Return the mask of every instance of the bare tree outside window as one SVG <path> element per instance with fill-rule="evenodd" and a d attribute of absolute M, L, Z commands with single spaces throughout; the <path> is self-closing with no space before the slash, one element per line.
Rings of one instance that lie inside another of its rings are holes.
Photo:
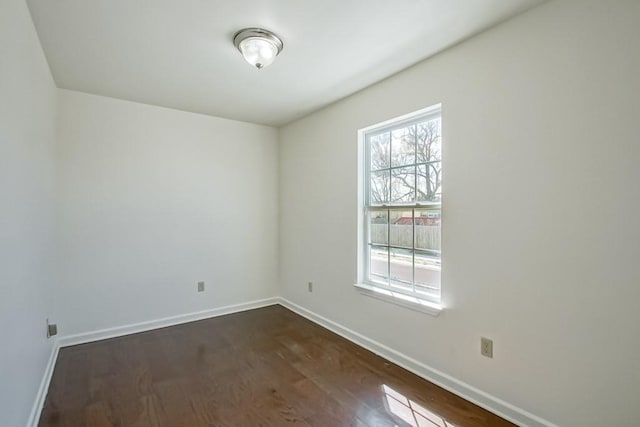
<path fill-rule="evenodd" d="M 437 118 L 375 135 L 370 138 L 370 168 L 371 172 L 370 191 L 370 203 L 377 205 L 399 203 L 432 202 L 441 200 L 442 169 L 441 164 L 441 130 L 440 118 Z"/>
<path fill-rule="evenodd" d="M 437 302 L 440 298 L 441 216 L 440 206 L 442 195 L 442 143 L 440 111 L 433 110 L 422 117 L 376 129 L 365 135 L 367 159 L 366 181 L 369 193 L 366 202 L 367 276 L 370 283 L 394 292 L 398 292 Z"/>

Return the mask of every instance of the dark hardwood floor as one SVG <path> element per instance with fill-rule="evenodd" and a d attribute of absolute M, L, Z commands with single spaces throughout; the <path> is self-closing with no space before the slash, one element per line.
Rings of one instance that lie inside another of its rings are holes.
<path fill-rule="evenodd" d="M 508 426 L 512 424 L 426 381 L 280 306 L 264 308 L 117 338 L 61 349 L 39 426 L 270 426 L 293 425 L 326 427 L 337 426 L 438 426 L 443 427 Z"/>

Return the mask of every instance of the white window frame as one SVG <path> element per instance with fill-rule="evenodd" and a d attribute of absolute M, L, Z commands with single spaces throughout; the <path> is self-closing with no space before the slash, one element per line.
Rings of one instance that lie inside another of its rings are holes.
<path fill-rule="evenodd" d="M 440 294 L 431 296 L 420 293 L 398 289 L 369 280 L 369 265 L 368 248 L 369 244 L 368 215 L 369 211 L 378 208 L 384 208 L 390 212 L 394 210 L 411 210 L 438 207 L 442 216 L 442 202 L 417 202 L 406 204 L 370 205 L 369 200 L 370 171 L 369 150 L 367 146 L 368 138 L 380 132 L 386 132 L 401 128 L 433 118 L 438 117 L 442 120 L 442 107 L 441 103 L 358 130 L 358 258 L 356 287 L 361 293 L 436 316 L 443 310 Z"/>

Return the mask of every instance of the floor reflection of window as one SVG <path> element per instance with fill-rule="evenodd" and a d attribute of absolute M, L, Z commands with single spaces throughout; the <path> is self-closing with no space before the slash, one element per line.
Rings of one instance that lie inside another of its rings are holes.
<path fill-rule="evenodd" d="M 436 414 L 432 412 L 401 394 L 387 385 L 382 385 L 385 396 L 385 405 L 390 413 L 398 417 L 412 426 L 417 427 L 455 427 L 455 426 Z"/>

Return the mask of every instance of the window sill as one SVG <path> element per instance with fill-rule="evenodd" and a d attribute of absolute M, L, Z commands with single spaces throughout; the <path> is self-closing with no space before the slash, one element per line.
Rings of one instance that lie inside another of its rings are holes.
<path fill-rule="evenodd" d="M 436 317 L 443 311 L 443 307 L 439 304 L 427 301 L 419 298 L 407 296 L 403 294 L 395 294 L 389 291 L 365 284 L 361 283 L 353 284 L 359 292 L 365 295 L 378 299 L 389 302 L 417 311 L 423 312 Z"/>

